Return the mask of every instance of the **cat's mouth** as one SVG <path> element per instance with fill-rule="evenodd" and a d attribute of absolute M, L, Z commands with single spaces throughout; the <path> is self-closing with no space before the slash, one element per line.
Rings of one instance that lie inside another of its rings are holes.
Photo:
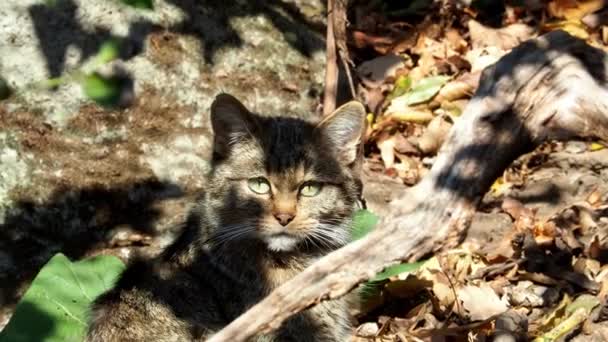
<path fill-rule="evenodd" d="M 290 251 L 294 249 L 298 243 L 299 239 L 291 234 L 284 232 L 280 232 L 270 235 L 268 235 L 263 238 L 267 245 L 270 250 L 276 252 L 281 252 Z"/>

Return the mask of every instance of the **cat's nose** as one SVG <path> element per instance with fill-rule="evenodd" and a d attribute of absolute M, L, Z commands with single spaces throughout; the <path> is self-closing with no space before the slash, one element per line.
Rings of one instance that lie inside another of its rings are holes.
<path fill-rule="evenodd" d="M 274 215 L 277 220 L 281 225 L 285 226 L 291 222 L 294 218 L 295 215 L 294 215 L 290 213 L 277 213 L 279 214 L 274 214 Z"/>

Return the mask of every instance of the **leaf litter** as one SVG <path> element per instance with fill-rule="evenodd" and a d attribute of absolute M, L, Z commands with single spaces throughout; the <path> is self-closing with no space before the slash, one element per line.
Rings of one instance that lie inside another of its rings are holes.
<path fill-rule="evenodd" d="M 472 230 L 458 249 L 442 252 L 419 263 L 392 266 L 361 286 L 362 302 L 355 312 L 358 324 L 351 341 L 608 341 L 608 188 L 603 181 L 608 175 L 608 157 L 604 143 L 597 141 L 548 142 L 515 162 L 495 181 L 476 215 L 482 227 Z M 498 16 L 492 1 L 440 1 L 397 5 L 391 2 L 354 2 L 349 13 L 349 44 L 359 80 L 357 94 L 370 110 L 365 138 L 365 173 L 378 180 L 384 177 L 402 183 L 404 188 L 416 184 L 430 168 L 450 129 L 466 111 L 466 105 L 477 88 L 482 69 L 495 62 L 521 42 L 551 30 L 564 30 L 607 52 L 608 23 L 603 19 L 608 12 L 603 1 L 552 0 L 547 2 L 506 2 Z M 377 222 L 368 216 L 365 224 L 372 226 Z"/>

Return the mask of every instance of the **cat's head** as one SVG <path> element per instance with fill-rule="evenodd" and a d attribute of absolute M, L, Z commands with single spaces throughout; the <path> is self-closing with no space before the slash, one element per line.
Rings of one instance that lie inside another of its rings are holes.
<path fill-rule="evenodd" d="M 237 100 L 230 95 L 222 94 L 215 99 L 211 109 L 211 122 L 215 134 L 214 141 L 213 170 L 209 179 L 205 209 L 207 219 L 213 226 L 213 243 L 218 244 L 230 244 L 243 239 L 253 239 L 263 242 L 270 251 L 287 252 L 301 248 L 334 249 L 347 243 L 350 237 L 350 223 L 361 189 L 359 176 L 361 138 L 365 127 L 365 111 L 363 106 L 355 101 L 345 104 L 321 122 L 314 124 L 297 119 L 281 117 L 266 118 L 251 113 Z"/>

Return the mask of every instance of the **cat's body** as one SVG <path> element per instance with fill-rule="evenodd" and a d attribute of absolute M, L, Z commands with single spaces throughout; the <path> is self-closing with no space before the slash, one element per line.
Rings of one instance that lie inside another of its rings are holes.
<path fill-rule="evenodd" d="M 358 144 L 364 125 L 364 112 L 361 105 L 352 103 L 341 108 L 333 115 L 316 126 L 299 120 L 283 118 L 262 118 L 249 113 L 237 100 L 227 95 L 219 95 L 212 107 L 212 122 L 215 134 L 213 169 L 208 177 L 207 188 L 191 215 L 181 237 L 158 258 L 152 261 L 134 263 L 125 272 L 114 288 L 96 301 L 91 314 L 91 323 L 87 337 L 89 341 L 181 341 L 204 340 L 229 323 L 272 291 L 324 255 L 348 242 L 350 231 L 350 219 L 360 192 L 357 168 Z M 291 318 L 273 333 L 256 337 L 256 341 L 346 341 L 350 333 L 347 298 L 324 302 Z"/>

